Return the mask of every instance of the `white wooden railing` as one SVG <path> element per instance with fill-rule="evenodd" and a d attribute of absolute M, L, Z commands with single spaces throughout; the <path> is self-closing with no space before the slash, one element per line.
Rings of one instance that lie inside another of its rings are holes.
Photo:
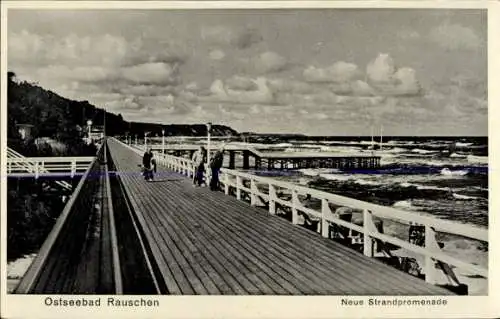
<path fill-rule="evenodd" d="M 436 283 L 436 271 L 435 262 L 439 261 L 487 278 L 488 274 L 488 269 L 481 266 L 460 260 L 443 252 L 436 241 L 436 232 L 456 235 L 488 243 L 488 230 L 478 227 L 418 214 L 389 207 L 374 204 L 286 182 L 228 169 L 221 169 L 220 180 L 226 194 L 230 195 L 230 187 L 235 188 L 236 198 L 239 200 L 243 199 L 242 192 L 250 194 L 250 205 L 257 205 L 260 199 L 268 200 L 269 214 L 276 214 L 276 204 L 291 208 L 293 224 L 299 224 L 299 211 L 316 218 L 319 222 L 318 230 L 323 237 L 329 237 L 329 224 L 334 224 L 345 227 L 361 234 L 363 238 L 363 251 L 366 256 L 373 257 L 376 239 L 402 248 L 414 253 L 425 256 L 424 274 L 427 282 Z M 420 246 L 378 231 L 374 221 L 375 217 L 392 220 L 406 225 L 419 225 L 425 227 L 425 246 Z M 191 159 L 159 154 L 156 157 L 159 163 L 174 171 L 191 177 L 195 173 Z M 330 209 L 330 204 L 337 206 L 346 207 L 362 211 L 363 221 L 361 226 L 341 219 Z M 321 201 L 321 210 L 316 210 L 303 206 L 299 198 L 304 195 Z M 285 200 L 277 196 L 278 188 L 281 192 L 285 191 L 291 194 L 291 200 Z M 138 154 L 142 155 L 142 150 L 122 143 Z M 263 192 L 258 188 L 266 184 L 268 192 Z M 245 186 L 245 181 L 250 183 L 250 187 Z"/>
<path fill-rule="evenodd" d="M 33 176 L 37 178 L 41 175 L 50 174 L 50 171 L 59 170 L 62 166 L 64 171 L 68 171 L 67 167 L 68 164 L 60 165 L 63 158 L 65 162 L 69 162 L 69 168 L 71 177 L 75 175 L 77 171 L 85 171 L 93 160 L 93 157 L 79 157 L 67 159 L 69 158 L 43 157 L 31 158 L 23 156 L 23 155 L 8 147 L 7 150 L 7 173 L 11 176 Z M 57 184 L 69 190 L 72 190 L 72 185 L 65 181 L 56 181 Z M 53 162 L 57 162 L 59 164 L 53 164 Z"/>
<path fill-rule="evenodd" d="M 7 158 L 7 171 L 8 175 L 24 175 L 22 174 L 33 176 L 37 178 L 44 175 L 49 175 L 60 174 L 66 172 L 72 177 L 74 177 L 76 173 L 85 171 L 93 160 L 95 157 L 25 157 L 21 158 Z"/>

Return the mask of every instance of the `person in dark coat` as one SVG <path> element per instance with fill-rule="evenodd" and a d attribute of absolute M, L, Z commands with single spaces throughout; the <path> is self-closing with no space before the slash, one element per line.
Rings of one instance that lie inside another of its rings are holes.
<path fill-rule="evenodd" d="M 212 175 L 211 173 L 210 189 L 214 191 L 218 190 L 220 186 L 219 183 L 219 173 L 221 168 L 223 164 L 223 159 L 224 147 L 221 147 L 215 154 L 213 158 L 211 160 L 210 164 Z"/>
<path fill-rule="evenodd" d="M 143 156 L 143 163 L 142 161 L 144 172 L 144 176 L 145 180 L 150 181 L 154 180 L 153 179 L 153 170 L 155 165 L 153 157 L 152 149 L 149 147 Z"/>
<path fill-rule="evenodd" d="M 200 146 L 200 147 L 193 155 L 192 159 L 194 167 L 194 173 L 193 184 L 199 186 L 201 186 L 204 182 L 206 186 L 206 184 L 204 181 L 204 174 L 205 168 L 204 163 L 206 159 L 206 152 L 203 146 Z"/>

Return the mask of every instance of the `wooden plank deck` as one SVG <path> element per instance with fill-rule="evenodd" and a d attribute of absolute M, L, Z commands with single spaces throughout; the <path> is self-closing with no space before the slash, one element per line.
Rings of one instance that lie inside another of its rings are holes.
<path fill-rule="evenodd" d="M 190 179 L 166 169 L 160 166 L 154 182 L 145 182 L 137 165 L 141 163 L 141 157 L 111 138 L 108 142 L 113 161 L 149 244 L 169 293 L 173 294 L 284 295 L 449 295 L 449 291 L 432 285 L 363 255 L 285 220 L 218 192 L 212 192 L 206 188 L 194 188 Z"/>

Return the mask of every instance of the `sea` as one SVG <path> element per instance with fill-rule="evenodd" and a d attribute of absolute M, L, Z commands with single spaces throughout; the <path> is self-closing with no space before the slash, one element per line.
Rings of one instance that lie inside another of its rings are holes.
<path fill-rule="evenodd" d="M 253 170 L 252 173 L 295 183 L 312 188 L 377 204 L 397 208 L 403 210 L 488 229 L 488 137 L 384 137 L 383 141 L 372 141 L 370 137 L 321 137 L 308 140 L 292 138 L 278 140 L 272 139 L 274 146 L 285 152 L 302 152 L 363 153 L 381 156 L 381 166 L 376 169 L 367 170 L 353 169 L 327 169 Z M 443 249 L 451 255 L 468 262 L 488 268 L 488 244 L 483 242 L 443 234 L 437 238 L 446 244 Z M 407 237 L 408 228 L 394 227 L 385 231 L 401 238 Z M 263 138 L 253 144 L 254 148 L 269 147 L 269 139 Z M 474 287 L 480 291 L 484 288 Z"/>
<path fill-rule="evenodd" d="M 484 227 L 488 227 L 488 147 L 487 138 L 469 137 L 450 138 L 436 137 L 387 137 L 381 148 L 379 143 L 372 144 L 369 138 L 360 137 L 357 141 L 352 138 L 348 140 L 336 139 L 309 142 L 292 140 L 275 144 L 287 152 L 316 152 L 370 154 L 381 156 L 381 167 L 372 170 L 348 169 L 315 169 L 254 171 L 255 174 L 264 175 L 300 183 L 317 189 L 378 204 L 412 211 L 428 213 L 437 217 Z"/>

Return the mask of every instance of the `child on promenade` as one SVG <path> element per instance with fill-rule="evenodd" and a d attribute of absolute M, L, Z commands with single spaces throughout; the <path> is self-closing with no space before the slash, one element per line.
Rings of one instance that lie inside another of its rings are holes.
<path fill-rule="evenodd" d="M 194 167 L 193 185 L 201 186 L 203 182 L 204 184 L 204 179 L 203 175 L 205 170 L 204 165 L 205 160 L 206 156 L 204 147 L 200 146 L 198 150 L 194 153 L 192 158 Z"/>
<path fill-rule="evenodd" d="M 154 158 L 153 160 L 153 155 L 151 147 L 148 147 L 147 151 L 144 153 L 143 158 L 142 165 L 143 163 L 143 170 L 144 170 L 143 174 L 146 181 L 152 181 L 153 179 L 153 169 L 157 168 L 156 167 L 156 164 Z"/>

